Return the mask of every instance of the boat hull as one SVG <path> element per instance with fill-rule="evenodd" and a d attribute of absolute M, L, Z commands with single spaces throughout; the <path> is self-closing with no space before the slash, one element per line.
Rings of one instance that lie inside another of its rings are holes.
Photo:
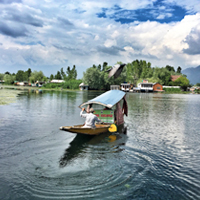
<path fill-rule="evenodd" d="M 101 133 L 108 132 L 108 128 L 110 127 L 110 124 L 96 124 L 96 128 L 83 128 L 83 125 L 66 126 L 64 126 L 60 127 L 60 131 L 61 130 L 73 133 L 83 134 L 88 135 L 99 135 Z"/>

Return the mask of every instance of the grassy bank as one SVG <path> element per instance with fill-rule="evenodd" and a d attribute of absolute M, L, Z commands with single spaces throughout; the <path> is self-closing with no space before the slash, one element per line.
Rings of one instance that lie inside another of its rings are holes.
<path fill-rule="evenodd" d="M 188 94 L 192 92 L 188 91 L 183 91 L 179 88 L 164 88 L 162 89 L 166 92 L 163 93 L 168 94 Z"/>
<path fill-rule="evenodd" d="M 79 89 L 66 89 L 59 86 L 53 88 L 43 87 L 37 87 L 27 86 L 23 86 L 7 85 L 1 85 L 0 88 L 9 89 L 25 90 L 45 90 L 49 91 L 53 90 L 58 91 L 64 90 L 62 91 L 79 91 Z"/>

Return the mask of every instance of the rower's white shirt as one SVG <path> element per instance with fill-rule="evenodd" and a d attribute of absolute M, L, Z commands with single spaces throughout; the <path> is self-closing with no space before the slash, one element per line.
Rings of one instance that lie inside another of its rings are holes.
<path fill-rule="evenodd" d="M 95 128 L 96 126 L 95 125 L 95 121 L 100 122 L 101 122 L 101 120 L 97 118 L 97 116 L 92 113 L 85 113 L 84 115 L 82 110 L 80 113 L 80 116 L 86 118 L 85 123 L 86 124 L 82 127 L 89 128 Z"/>

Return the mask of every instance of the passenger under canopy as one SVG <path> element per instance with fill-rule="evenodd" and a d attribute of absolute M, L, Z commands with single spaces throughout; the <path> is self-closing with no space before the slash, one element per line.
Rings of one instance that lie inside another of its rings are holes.
<path fill-rule="evenodd" d="M 102 105 L 109 109 L 111 109 L 115 104 L 116 106 L 116 110 L 114 110 L 113 120 L 116 124 L 117 125 L 123 124 L 124 123 L 124 119 L 123 115 L 125 114 L 127 117 L 128 113 L 128 108 L 126 98 L 126 93 L 122 91 L 118 90 L 111 90 L 104 93 L 97 97 L 86 102 L 81 104 L 79 107 L 88 106 L 87 109 L 88 111 L 92 106 L 92 104 L 97 104 Z M 106 110 L 101 110 L 101 114 L 108 117 L 108 111 Z M 120 102 L 123 98 L 123 107 L 121 108 Z M 100 115 L 99 111 L 96 110 L 96 115 L 100 116 L 99 113 Z M 103 120 L 103 118 L 100 119 L 107 123 L 108 122 L 105 118 L 106 121 Z M 112 118 L 110 122 L 113 123 L 112 120 Z"/>

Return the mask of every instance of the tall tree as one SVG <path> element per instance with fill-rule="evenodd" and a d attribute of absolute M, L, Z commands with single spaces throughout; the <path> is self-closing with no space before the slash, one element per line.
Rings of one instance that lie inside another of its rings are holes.
<path fill-rule="evenodd" d="M 177 73 L 181 73 L 182 68 L 179 66 L 177 69 Z"/>
<path fill-rule="evenodd" d="M 102 71 L 101 70 L 101 64 L 98 65 L 98 70 Z"/>
<path fill-rule="evenodd" d="M 72 69 L 71 70 L 69 66 L 68 65 L 67 72 L 66 71 L 67 74 L 67 80 L 76 79 L 77 78 L 77 74 L 76 67 L 74 64 Z"/>
<path fill-rule="evenodd" d="M 100 71 L 96 68 L 90 67 L 92 68 L 88 68 L 84 74 L 83 79 L 84 83 L 90 85 L 88 86 L 92 89 L 97 89 L 101 88 L 100 75 Z"/>
<path fill-rule="evenodd" d="M 73 67 L 71 71 L 72 75 L 72 79 L 76 79 L 77 77 L 77 73 L 76 66 L 74 64 Z"/>
<path fill-rule="evenodd" d="M 22 70 L 18 70 L 18 72 L 16 74 L 16 80 L 20 82 L 24 81 L 28 81 L 28 74 L 26 73 Z"/>
<path fill-rule="evenodd" d="M 46 78 L 45 77 L 42 71 L 39 71 L 39 72 L 35 70 L 35 71 L 31 73 L 30 81 L 33 83 L 35 83 L 37 81 L 42 81 Z"/>
<path fill-rule="evenodd" d="M 10 74 L 5 74 L 4 79 L 5 83 L 9 84 L 13 84 L 15 79 L 15 76 L 13 76 Z"/>
<path fill-rule="evenodd" d="M 5 74 L 0 73 L 0 80 L 3 80 L 5 75 Z"/>
<path fill-rule="evenodd" d="M 50 76 L 50 81 L 54 79 L 54 75 L 52 73 Z"/>
<path fill-rule="evenodd" d="M 60 70 L 59 72 L 58 70 L 56 76 L 55 74 L 55 79 L 61 80 L 62 78 Z"/>
<path fill-rule="evenodd" d="M 61 68 L 61 73 L 62 79 L 66 79 L 66 75 L 64 71 L 63 72 L 63 68 Z"/>
<path fill-rule="evenodd" d="M 102 71 L 106 71 L 105 70 L 108 65 L 108 63 L 107 62 L 103 62 L 103 64 Z"/>
<path fill-rule="evenodd" d="M 168 71 L 173 72 L 175 72 L 175 70 L 173 66 L 166 65 L 166 67 L 165 67 Z"/>
<path fill-rule="evenodd" d="M 30 68 L 26 71 L 29 79 L 29 77 L 30 77 L 32 72 Z"/>

